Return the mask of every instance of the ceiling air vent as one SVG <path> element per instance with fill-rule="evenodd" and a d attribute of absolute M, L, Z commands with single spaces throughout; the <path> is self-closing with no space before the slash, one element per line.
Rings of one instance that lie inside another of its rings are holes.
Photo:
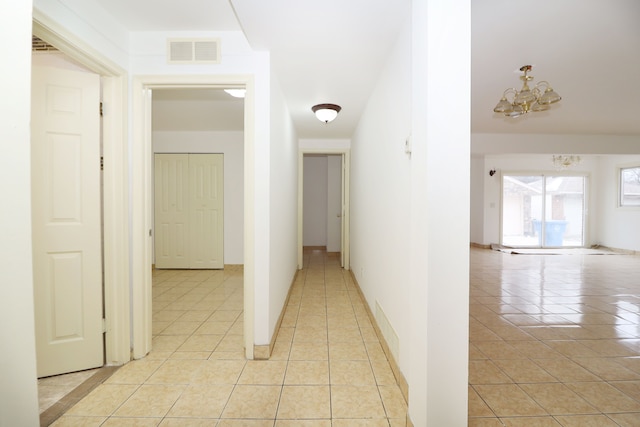
<path fill-rule="evenodd" d="M 168 57 L 168 63 L 172 64 L 203 63 L 212 64 L 220 62 L 220 44 L 219 39 L 170 39 L 167 41 Z"/>

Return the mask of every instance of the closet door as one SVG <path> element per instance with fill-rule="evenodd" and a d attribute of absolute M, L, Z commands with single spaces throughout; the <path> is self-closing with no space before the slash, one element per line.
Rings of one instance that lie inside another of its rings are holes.
<path fill-rule="evenodd" d="M 173 268 L 177 269 L 190 268 L 189 219 L 189 154 L 155 154 L 155 237 L 154 244 L 156 268 Z"/>
<path fill-rule="evenodd" d="M 155 264 L 158 269 L 216 269 L 224 267 L 223 250 L 224 245 L 223 200 L 223 154 L 155 154 Z"/>
<path fill-rule="evenodd" d="M 193 154 L 189 156 L 190 192 L 190 268 L 197 269 L 216 269 L 224 267 L 223 256 L 223 171 L 223 154 Z"/>

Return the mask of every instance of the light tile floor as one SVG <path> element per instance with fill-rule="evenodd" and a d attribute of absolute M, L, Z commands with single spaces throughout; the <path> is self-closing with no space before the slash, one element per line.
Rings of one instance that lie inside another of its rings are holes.
<path fill-rule="evenodd" d="M 397 427 L 406 425 L 406 405 L 360 297 L 348 273 L 340 268 L 337 257 L 319 251 L 305 252 L 305 267 L 296 278 L 271 358 L 267 361 L 245 361 L 242 343 L 243 325 L 243 281 L 241 267 L 227 268 L 223 271 L 155 271 L 153 281 L 153 350 L 147 357 L 124 366 L 56 421 L 55 426 L 105 426 L 332 427 Z"/>
<path fill-rule="evenodd" d="M 98 369 L 90 369 L 92 370 L 81 371 L 68 374 L 54 376 L 38 379 L 38 385 L 39 409 L 41 414 L 53 405 L 71 392 L 98 371 Z"/>
<path fill-rule="evenodd" d="M 536 427 L 559 426 L 640 427 L 640 257 L 631 255 L 514 255 L 483 249 L 471 249 L 469 427 L 519 426 Z"/>

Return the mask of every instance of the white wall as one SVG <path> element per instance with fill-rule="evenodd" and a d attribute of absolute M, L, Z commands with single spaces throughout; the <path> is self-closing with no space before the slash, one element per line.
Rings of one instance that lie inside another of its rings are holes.
<path fill-rule="evenodd" d="M 260 68 L 261 56 L 252 51 L 242 32 L 236 31 L 232 32 L 192 31 L 145 31 L 145 32 L 130 32 L 130 67 L 132 75 L 140 74 L 144 75 L 167 74 L 228 74 L 251 73 L 257 71 L 256 67 Z M 168 64 L 166 57 L 166 43 L 168 38 L 219 38 L 221 42 L 221 59 L 219 64 Z"/>
<path fill-rule="evenodd" d="M 22 1 L 3 4 L 0 20 L 0 35 L 4 64 L 11 64 L 0 69 L 0 87 L 3 95 L 0 99 L 0 186 L 4 199 L 10 202 L 11 207 L 0 210 L 0 269 L 2 273 L 2 284 L 0 288 L 0 341 L 3 345 L 0 355 L 0 426 L 39 426 L 34 321 L 31 232 L 30 167 L 30 134 L 31 2 Z"/>
<path fill-rule="evenodd" d="M 376 303 L 378 303 L 398 336 L 398 361 L 403 372 L 407 372 L 410 350 L 409 327 L 410 319 L 406 310 L 409 304 L 409 287 L 410 261 L 408 243 L 410 238 L 411 176 L 411 158 L 404 150 L 404 142 L 411 132 L 411 67 L 410 32 L 406 29 L 401 35 L 371 96 L 351 142 L 351 224 L 351 269 L 362 289 L 367 302 L 372 312 L 376 314 Z"/>
<path fill-rule="evenodd" d="M 224 264 L 243 264 L 244 256 L 244 235 L 243 231 L 244 219 L 244 136 L 243 132 L 188 132 L 165 131 L 153 133 L 153 153 L 220 153 L 224 155 Z"/>
<path fill-rule="evenodd" d="M 415 426 L 437 426 L 460 427 L 467 426 L 469 271 L 470 110 L 471 0 L 444 2 L 438 0 L 413 0 L 413 51 L 412 124 L 413 128 L 411 234 L 411 289 L 410 300 L 412 353 L 409 374 L 409 412 Z"/>
<path fill-rule="evenodd" d="M 269 192 L 269 271 L 269 291 L 267 299 L 260 299 L 258 294 L 255 299 L 268 308 L 268 321 L 256 328 L 256 344 L 268 344 L 274 335 L 276 324 L 284 307 L 289 289 L 297 270 L 298 220 L 298 157 L 297 136 L 287 107 L 276 78 L 272 77 L 270 87 L 271 96 L 270 111 L 270 149 L 269 153 L 270 163 Z"/>
<path fill-rule="evenodd" d="M 352 140 L 351 193 L 351 267 L 370 307 L 380 304 L 399 339 L 398 365 L 409 383 L 409 414 L 415 426 L 467 426 L 468 350 L 468 268 L 469 236 L 469 135 L 470 1 L 447 3 L 439 1 L 413 0 L 413 19 L 407 22 L 380 77 Z M 411 135 L 413 151 L 410 156 L 404 152 L 405 139 Z"/>
<path fill-rule="evenodd" d="M 639 136 L 625 135 L 609 135 L 545 134 L 495 134 L 473 133 L 471 143 L 471 151 L 475 154 L 574 154 L 640 154 Z"/>
<path fill-rule="evenodd" d="M 343 152 L 350 149 L 351 145 L 351 140 L 347 139 L 299 139 L 299 148 L 303 151 L 310 151 L 322 153 Z"/>
<path fill-rule="evenodd" d="M 304 188 L 303 189 L 303 246 L 326 246 L 327 242 L 327 217 L 328 189 L 327 185 L 328 179 L 328 157 L 320 155 L 305 155 L 303 159 Z"/>
<path fill-rule="evenodd" d="M 599 202 L 596 209 L 599 220 L 596 226 L 598 243 L 608 247 L 636 251 L 640 251 L 640 207 L 630 208 L 618 207 L 619 175 L 618 171 L 620 167 L 640 166 L 640 156 L 603 156 L 599 163 L 599 179 L 597 187 L 599 194 Z"/>

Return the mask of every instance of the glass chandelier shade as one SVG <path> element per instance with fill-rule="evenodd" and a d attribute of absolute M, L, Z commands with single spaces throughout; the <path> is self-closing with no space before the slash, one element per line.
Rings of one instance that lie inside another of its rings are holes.
<path fill-rule="evenodd" d="M 580 163 L 581 161 L 581 157 L 577 155 L 552 155 L 552 162 L 555 167 L 560 170 L 563 169 L 567 169 Z"/>
<path fill-rule="evenodd" d="M 532 65 L 526 65 L 520 68 L 524 75 L 519 78 L 523 81 L 523 86 L 519 91 L 514 88 L 510 88 L 504 91 L 503 95 L 494 109 L 494 112 L 503 114 L 508 117 L 518 117 L 531 111 L 536 112 L 545 111 L 549 109 L 551 104 L 558 102 L 562 99 L 552 88 L 548 82 L 544 81 L 540 81 L 531 89 L 528 83 L 533 80 L 533 76 L 526 74 L 532 69 Z"/>
<path fill-rule="evenodd" d="M 335 104 L 319 104 L 312 107 L 312 110 L 315 114 L 318 119 L 323 122 L 328 123 L 335 119 L 340 111 L 341 111 L 341 107 Z"/>

